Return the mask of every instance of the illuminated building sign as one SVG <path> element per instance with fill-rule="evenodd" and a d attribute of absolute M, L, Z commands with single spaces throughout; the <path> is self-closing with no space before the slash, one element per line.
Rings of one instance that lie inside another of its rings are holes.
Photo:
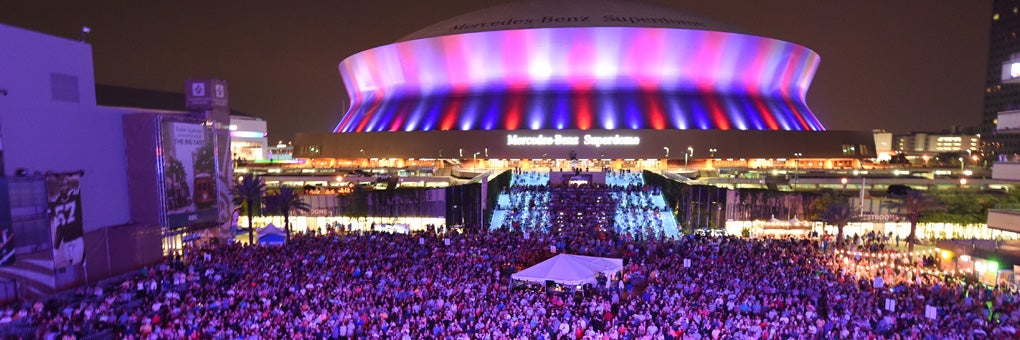
<path fill-rule="evenodd" d="M 564 146 L 587 145 L 598 147 L 605 146 L 635 146 L 640 144 L 640 137 L 615 135 L 609 136 L 602 136 L 584 135 L 583 137 L 555 134 L 557 135 L 547 136 L 540 134 L 536 136 L 522 136 L 515 134 L 507 135 L 507 146 Z"/>

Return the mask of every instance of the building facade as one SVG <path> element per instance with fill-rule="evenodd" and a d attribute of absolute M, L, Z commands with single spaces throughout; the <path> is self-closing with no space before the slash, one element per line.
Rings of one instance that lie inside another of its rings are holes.
<path fill-rule="evenodd" d="M 231 168 L 229 160 L 208 156 L 228 153 L 227 114 L 213 117 L 202 111 L 144 109 L 132 104 L 118 106 L 98 101 L 93 66 L 92 47 L 86 43 L 0 24 L 0 62 L 4 71 L 0 83 L 0 137 L 2 141 L 0 194 L 10 198 L 14 207 L 0 214 L 0 239 L 15 246 L 15 260 L 0 266 L 0 300 L 46 295 L 76 285 L 117 275 L 161 261 L 168 237 L 178 240 L 199 231 L 193 222 L 191 206 L 216 207 L 217 211 L 202 227 L 222 226 L 232 207 L 224 192 Z M 135 125 L 129 117 L 141 117 L 153 122 L 174 121 L 176 125 L 149 126 Z M 181 222 L 176 230 L 169 227 L 176 214 Z M 13 235 L 3 232 L 12 222 L 17 230 Z M 151 147 L 141 148 L 137 140 L 152 141 Z M 169 161 L 170 150 L 176 148 L 177 162 Z M 182 175 L 167 182 L 167 173 Z M 210 82 L 208 96 L 213 96 L 215 85 Z M 14 216 L 8 223 L 3 215 Z M 177 204 L 170 206 L 171 197 Z"/>
<path fill-rule="evenodd" d="M 473 163 L 515 159 L 664 160 L 688 160 L 693 157 L 712 158 L 873 158 L 874 146 L 870 132 L 827 131 L 806 103 L 806 94 L 821 58 L 808 47 L 743 31 L 724 23 L 653 4 L 615 0 L 569 1 L 516 1 L 461 15 L 421 29 L 396 42 L 360 52 L 344 59 L 338 67 L 352 104 L 331 133 L 299 133 L 295 141 L 295 156 L 304 158 L 377 159 L 460 159 Z"/>
<path fill-rule="evenodd" d="M 984 103 L 981 127 L 983 134 L 990 137 L 997 147 L 994 152 L 1007 154 L 1020 153 L 1020 134 L 1008 133 L 998 133 L 996 128 L 998 112 L 1009 111 L 1020 110 L 1020 86 L 1012 78 L 1020 77 L 1020 68 L 1012 70 L 1013 61 L 1020 61 L 1020 41 L 1017 36 L 1020 32 L 1020 0 L 994 0 L 993 11 L 990 15 L 991 23 Z"/>

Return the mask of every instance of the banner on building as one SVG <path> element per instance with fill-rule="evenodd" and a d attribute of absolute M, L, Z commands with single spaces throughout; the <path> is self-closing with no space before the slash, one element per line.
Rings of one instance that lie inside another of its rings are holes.
<path fill-rule="evenodd" d="M 166 225 L 170 228 L 175 228 L 202 223 L 216 221 L 218 217 L 216 184 L 215 175 L 216 171 L 215 156 L 210 129 L 199 123 L 172 121 L 165 121 L 162 127 L 162 153 L 164 203 L 166 210 Z"/>
<path fill-rule="evenodd" d="M 83 171 L 68 173 L 46 173 L 46 182 L 48 200 L 47 211 L 50 222 L 51 239 L 53 240 L 53 252 L 54 268 L 59 269 L 82 264 L 84 260 L 84 249 L 82 211 L 80 183 Z"/>
<path fill-rule="evenodd" d="M 11 212 L 10 196 L 16 196 L 12 194 L 10 195 L 0 195 L 0 266 L 6 266 L 13 265 L 16 259 L 15 253 L 13 227 Z M 0 192 L 11 192 L 10 187 L 10 182 L 5 178 L 0 178 Z"/>

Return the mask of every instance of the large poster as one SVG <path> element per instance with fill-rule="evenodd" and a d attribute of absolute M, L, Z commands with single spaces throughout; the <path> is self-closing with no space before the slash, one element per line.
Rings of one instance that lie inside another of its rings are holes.
<path fill-rule="evenodd" d="M 74 172 L 72 173 L 47 173 L 46 180 L 48 199 L 48 216 L 50 220 L 51 234 L 53 242 L 53 250 L 54 268 L 58 269 L 82 264 L 84 259 L 83 223 L 82 218 L 80 183 L 82 172 Z"/>
<path fill-rule="evenodd" d="M 197 123 L 168 121 L 163 124 L 162 138 L 163 164 L 163 180 L 164 202 L 167 213 L 167 227 L 174 228 L 217 220 L 215 168 L 215 159 L 212 138 L 207 127 Z"/>

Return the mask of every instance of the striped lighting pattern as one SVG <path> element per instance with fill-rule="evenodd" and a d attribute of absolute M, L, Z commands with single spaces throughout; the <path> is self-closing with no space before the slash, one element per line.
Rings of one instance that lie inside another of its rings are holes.
<path fill-rule="evenodd" d="M 352 104 L 334 132 L 430 131 L 443 130 L 633 129 L 825 130 L 804 101 L 820 57 L 805 47 L 774 39 L 736 33 L 664 28 L 602 27 L 578 27 L 494 31 L 444 36 L 400 42 L 363 51 L 344 60 L 339 67 Z"/>

